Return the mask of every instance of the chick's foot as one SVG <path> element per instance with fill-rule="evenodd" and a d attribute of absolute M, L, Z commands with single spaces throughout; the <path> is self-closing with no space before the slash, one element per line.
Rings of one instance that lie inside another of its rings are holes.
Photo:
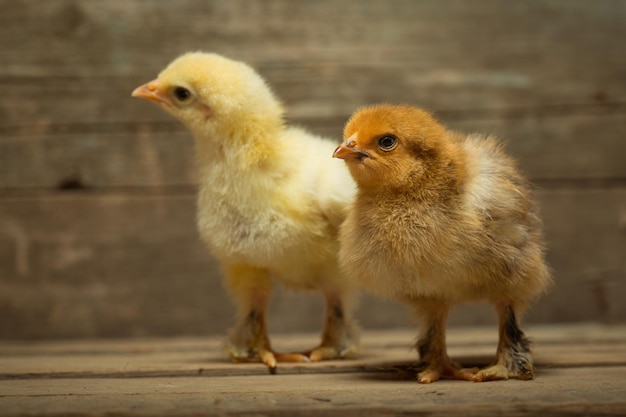
<path fill-rule="evenodd" d="M 333 345 L 322 345 L 306 353 L 311 362 L 316 362 L 324 360 L 341 359 L 354 359 L 357 355 L 358 347 L 358 343 L 353 342 L 348 344 L 344 343 Z"/>
<path fill-rule="evenodd" d="M 448 360 L 443 360 L 436 363 L 423 364 L 424 368 L 421 372 L 418 373 L 417 378 L 418 382 L 425 384 L 431 383 L 443 378 L 444 379 L 453 379 L 470 381 L 474 381 L 474 376 L 478 369 L 476 368 L 463 368 L 447 359 Z"/>
<path fill-rule="evenodd" d="M 321 344 L 317 347 L 306 353 L 312 362 L 324 360 L 341 359 L 348 359 L 355 358 L 358 352 L 360 337 L 359 326 L 349 318 L 349 311 L 345 312 L 345 304 L 341 297 L 332 293 L 326 295 L 327 304 L 326 319 Z"/>
<path fill-rule="evenodd" d="M 228 347 L 228 352 L 233 362 L 263 362 L 268 368 L 270 373 L 275 374 L 279 362 L 292 362 L 301 363 L 310 361 L 308 357 L 300 353 L 287 353 L 277 352 L 268 347 L 266 348 L 252 347 L 240 349 L 235 349 L 231 346 Z"/>
<path fill-rule="evenodd" d="M 473 380 L 476 382 L 483 382 L 490 381 L 511 379 L 530 380 L 534 379 L 535 375 L 534 367 L 530 363 L 520 364 L 519 368 L 516 364 L 511 368 L 501 364 L 496 364 L 481 370 L 476 373 Z"/>
<path fill-rule="evenodd" d="M 503 304 L 498 307 L 500 318 L 500 338 L 497 353 L 497 357 L 494 364 L 486 368 L 479 371 L 474 377 L 474 381 L 479 382 L 510 379 L 530 380 L 535 378 L 535 372 L 532 355 L 530 349 L 530 342 L 523 332 L 519 327 L 514 308 L 508 304 Z"/>
<path fill-rule="evenodd" d="M 275 374 L 278 362 L 309 362 L 308 356 L 300 353 L 282 353 L 274 351 L 271 346 L 267 332 L 264 314 L 253 310 L 230 332 L 226 346 L 226 350 L 233 362 L 260 362 L 264 363 L 272 374 Z"/>
<path fill-rule="evenodd" d="M 511 348 L 504 349 L 498 356 L 497 363 L 479 371 L 474 377 L 474 381 L 479 382 L 510 379 L 531 380 L 535 378 L 535 370 L 531 354 L 526 343 L 518 344 Z"/>

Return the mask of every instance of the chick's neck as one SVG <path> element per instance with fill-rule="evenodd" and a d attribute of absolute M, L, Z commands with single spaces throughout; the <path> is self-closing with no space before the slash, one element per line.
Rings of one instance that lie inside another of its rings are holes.
<path fill-rule="evenodd" d="M 260 170 L 271 169 L 277 170 L 285 148 L 280 140 L 283 127 L 283 119 L 267 120 L 251 119 L 231 127 L 218 124 L 206 126 L 202 129 L 194 131 L 197 167 L 201 177 L 206 177 L 206 171 L 210 170 L 215 174 L 216 170 L 223 171 L 225 175 L 243 175 L 247 173 L 254 174 Z"/>

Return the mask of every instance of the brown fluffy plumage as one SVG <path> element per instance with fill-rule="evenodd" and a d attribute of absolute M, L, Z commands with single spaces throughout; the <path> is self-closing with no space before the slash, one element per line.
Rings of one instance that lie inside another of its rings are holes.
<path fill-rule="evenodd" d="M 356 200 L 340 231 L 340 263 L 366 290 L 384 296 L 396 298 L 413 305 L 424 325 L 417 346 L 424 368 L 418 375 L 419 382 L 427 383 L 445 377 L 478 381 L 509 378 L 530 379 L 535 375 L 527 339 L 518 327 L 518 319 L 528 302 L 544 291 L 551 278 L 544 260 L 541 226 L 528 184 L 494 138 L 477 135 L 462 135 L 447 130 L 426 112 L 410 106 L 381 105 L 359 110 L 347 123 L 344 133 L 345 140 L 333 156 L 344 159 L 358 187 Z M 485 299 L 495 306 L 500 316 L 500 339 L 495 364 L 481 371 L 461 369 L 448 358 L 445 346 L 445 325 L 449 309 L 457 303 Z"/>

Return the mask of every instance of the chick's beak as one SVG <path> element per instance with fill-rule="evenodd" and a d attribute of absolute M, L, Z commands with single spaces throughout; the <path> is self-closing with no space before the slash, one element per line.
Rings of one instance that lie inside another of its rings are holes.
<path fill-rule="evenodd" d="M 158 88 L 158 84 L 157 80 L 153 80 L 136 88 L 132 93 L 131 96 L 140 98 L 152 101 L 158 104 L 163 103 L 164 99 L 159 93 Z"/>
<path fill-rule="evenodd" d="M 353 159 L 361 161 L 365 158 L 370 156 L 368 153 L 358 148 L 355 141 L 351 139 L 347 139 L 340 145 L 336 148 L 333 154 L 333 158 L 338 158 L 346 160 L 350 160 Z"/>

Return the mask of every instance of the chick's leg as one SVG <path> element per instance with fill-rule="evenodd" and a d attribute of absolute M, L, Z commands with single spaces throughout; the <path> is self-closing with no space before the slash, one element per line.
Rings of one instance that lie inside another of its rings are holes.
<path fill-rule="evenodd" d="M 507 379 L 512 378 L 524 380 L 534 379 L 535 373 L 532 356 L 530 350 L 529 341 L 519 327 L 513 304 L 507 303 L 497 305 L 499 316 L 499 341 L 495 363 L 488 367 L 480 371 L 475 375 L 474 380 L 478 382 Z"/>
<path fill-rule="evenodd" d="M 355 357 L 358 349 L 359 341 L 359 330 L 358 326 L 351 318 L 351 314 L 352 310 L 349 304 L 348 296 L 337 292 L 325 292 L 326 306 L 326 315 L 321 344 L 307 354 L 312 362 L 330 359 L 338 359 L 351 358 Z"/>
<path fill-rule="evenodd" d="M 245 362 L 254 361 L 260 361 L 267 365 L 271 373 L 275 373 L 277 362 L 305 362 L 309 359 L 301 354 L 278 353 L 272 349 L 268 335 L 266 319 L 266 312 L 272 287 L 271 281 L 267 271 L 247 266 L 229 266 L 226 271 L 228 287 L 238 307 L 238 314 L 236 326 L 230 331 L 227 343 L 227 350 L 233 361 Z"/>
<path fill-rule="evenodd" d="M 418 373 L 417 378 L 420 383 L 430 383 L 438 380 L 441 378 L 467 380 L 472 380 L 475 370 L 469 369 L 463 369 L 458 365 L 452 362 L 447 354 L 445 334 L 445 330 L 449 307 L 441 302 L 430 300 L 419 300 L 417 311 L 422 320 L 422 329 L 416 345 L 419 354 L 422 367 L 422 371 Z"/>

